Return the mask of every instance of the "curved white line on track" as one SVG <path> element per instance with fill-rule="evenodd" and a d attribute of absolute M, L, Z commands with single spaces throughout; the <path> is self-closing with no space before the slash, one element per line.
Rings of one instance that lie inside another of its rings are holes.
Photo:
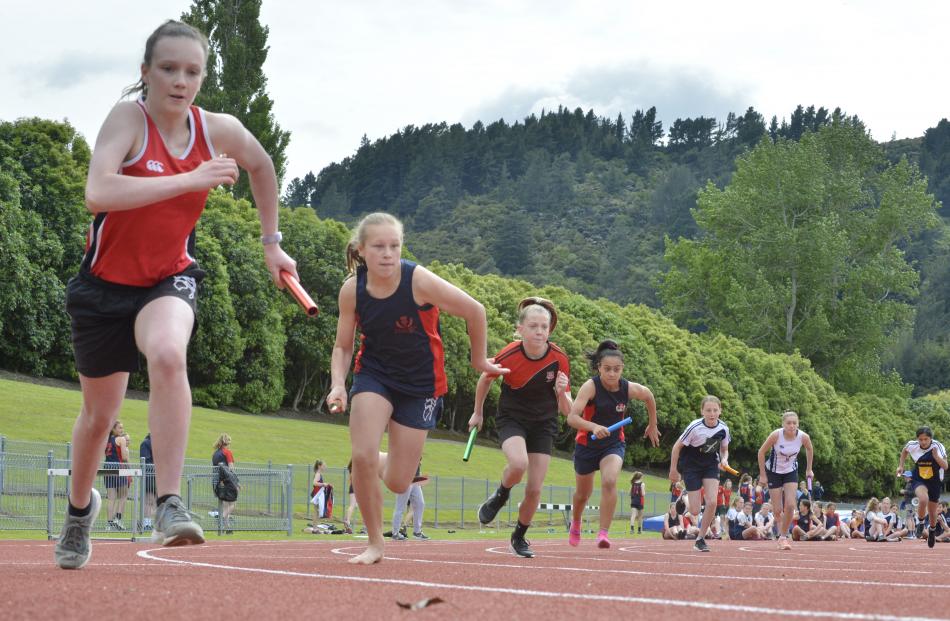
<path fill-rule="evenodd" d="M 519 596 L 569 600 L 617 602 L 746 613 L 765 614 L 810 618 L 828 618 L 867 621 L 947 621 L 946 619 L 927 617 L 911 617 L 831 611 L 774 609 L 773 608 L 643 597 L 556 592 L 528 589 L 517 589 L 505 587 L 491 587 L 387 578 L 373 578 L 369 577 L 242 567 L 213 563 L 196 562 L 178 559 L 170 559 L 152 555 L 153 552 L 163 551 L 167 548 L 154 548 L 136 553 L 141 558 L 174 564 L 253 573 L 357 582 L 447 589 Z"/>
<path fill-rule="evenodd" d="M 530 560 L 523 564 L 493 563 L 470 561 L 454 561 L 434 559 L 422 559 L 404 558 L 386 555 L 384 560 L 429 564 L 456 565 L 495 568 L 530 569 L 542 571 L 556 571 L 580 573 L 607 574 L 615 574 L 635 576 L 657 576 L 677 578 L 719 579 L 732 582 L 738 578 L 735 574 L 723 575 L 676 572 L 646 571 L 618 569 L 608 569 L 539 565 L 532 565 Z M 847 584 L 856 586 L 921 588 L 926 589 L 950 589 L 950 584 L 944 585 L 848 580 L 835 579 L 834 584 Z M 817 583 L 826 584 L 829 579 L 753 576 L 741 576 L 742 581 L 782 582 L 787 583 Z M 330 552 L 345 556 L 356 556 L 355 552 L 346 552 L 347 548 L 336 548 Z M 539 559 L 574 560 L 578 557 L 546 555 Z M 577 560 L 595 560 L 599 562 L 602 558 L 589 558 Z M 752 568 L 760 566 L 745 566 Z M 779 565 L 778 569 L 785 569 Z"/>
<path fill-rule="evenodd" d="M 617 550 L 628 552 L 636 552 L 642 554 L 649 554 L 664 557 L 680 559 L 691 559 L 708 558 L 695 551 L 673 551 L 669 550 L 663 551 L 646 550 L 642 548 L 622 547 Z M 853 565 L 866 563 L 866 559 L 844 560 L 835 560 L 824 558 L 795 558 L 783 550 L 780 556 L 794 562 L 807 562 L 811 564 L 823 563 L 828 564 Z M 741 566 L 745 567 L 750 566 L 747 561 L 758 560 L 774 561 L 774 557 L 725 556 L 725 560 L 732 560 L 743 559 Z M 738 549 L 753 553 L 760 553 L 765 550 L 754 550 L 743 547 Z M 898 572 L 909 573 L 920 573 L 909 570 L 898 570 Z M 920 558 L 915 554 L 907 553 L 913 558 Z M 717 554 L 715 558 L 719 559 L 724 557 Z M 776 550 L 774 555 L 779 556 L 780 552 Z M 715 555 L 717 551 L 713 546 L 712 550 Z M 796 567 L 791 568 L 806 569 L 806 567 Z M 806 556 L 804 552 L 799 556 Z M 726 555 L 731 551 L 727 550 Z M 828 571 L 833 570 L 828 567 Z"/>

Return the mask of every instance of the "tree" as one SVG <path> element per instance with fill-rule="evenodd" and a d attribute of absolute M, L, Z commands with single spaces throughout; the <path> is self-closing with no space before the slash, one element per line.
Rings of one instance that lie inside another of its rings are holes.
<path fill-rule="evenodd" d="M 882 153 L 858 123 L 840 117 L 816 134 L 806 132 L 801 141 L 764 142 L 738 161 L 732 181 L 723 191 L 709 183 L 700 193 L 694 216 L 704 236 L 696 240 L 668 241 L 666 257 L 671 266 L 660 291 L 667 311 L 681 323 L 730 334 L 767 351 L 800 352 L 811 360 L 816 369 L 844 390 L 881 390 L 880 354 L 912 320 L 913 310 L 907 300 L 916 295 L 918 276 L 896 244 L 935 223 L 934 201 L 917 169 L 906 161 L 886 167 Z"/>
<path fill-rule="evenodd" d="M 286 168 L 285 152 L 290 140 L 290 132 L 282 130 L 272 114 L 273 102 L 266 91 L 267 79 L 262 69 L 268 53 L 267 38 L 270 30 L 259 22 L 261 0 L 194 0 L 190 12 L 182 14 L 182 20 L 207 34 L 210 43 L 207 76 L 195 103 L 208 110 L 232 114 L 256 137 L 273 160 L 279 186 Z M 251 199 L 249 180 L 245 173 L 232 190 L 234 197 Z"/>

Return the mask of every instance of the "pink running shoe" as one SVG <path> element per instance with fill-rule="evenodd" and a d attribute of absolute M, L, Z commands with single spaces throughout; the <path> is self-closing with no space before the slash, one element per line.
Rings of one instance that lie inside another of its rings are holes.
<path fill-rule="evenodd" d="M 610 548 L 611 544 L 608 537 L 608 531 L 603 529 L 599 531 L 597 538 L 597 544 L 598 548 Z"/>
<path fill-rule="evenodd" d="M 569 544 L 574 547 L 576 547 L 580 544 L 581 536 L 580 526 L 577 524 L 572 524 L 569 533 Z"/>

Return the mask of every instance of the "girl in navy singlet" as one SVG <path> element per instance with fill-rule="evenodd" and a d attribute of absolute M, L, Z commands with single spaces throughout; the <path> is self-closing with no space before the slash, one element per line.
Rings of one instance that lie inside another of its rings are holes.
<path fill-rule="evenodd" d="M 511 537 L 510 549 L 516 555 L 528 558 L 535 556 L 525 536 L 538 505 L 552 450 L 554 438 L 558 431 L 558 412 L 568 414 L 572 403 L 569 383 L 570 367 L 566 353 L 548 339 L 557 324 L 557 312 L 552 302 L 541 297 L 528 297 L 519 302 L 517 332 L 521 338 L 506 345 L 495 357 L 496 362 L 510 368 L 510 372 L 503 380 L 495 421 L 506 463 L 499 487 L 478 509 L 478 519 L 483 524 L 493 523 L 497 514 L 508 501 L 511 489 L 527 476 L 524 497 L 518 511 L 518 522 Z M 482 426 L 484 403 L 492 383 L 498 378 L 498 374 L 482 373 L 476 386 L 474 412 L 468 423 L 469 429 Z"/>
<path fill-rule="evenodd" d="M 331 360 L 331 390 L 326 399 L 331 411 L 342 411 L 351 402 L 350 418 L 353 485 L 369 538 L 368 548 L 349 562 L 364 564 L 379 562 L 383 557 L 382 495 L 377 478 L 382 478 L 389 489 L 398 494 L 405 491 L 412 483 L 428 431 L 435 426 L 446 390 L 442 343 L 438 317 L 440 309 L 465 319 L 471 344 L 471 364 L 476 370 L 499 375 L 508 371 L 486 358 L 487 323 L 484 307 L 458 288 L 417 264 L 401 259 L 403 232 L 401 223 L 389 214 L 375 213 L 362 218 L 347 248 L 347 262 L 351 275 L 340 288 L 337 333 Z M 356 360 L 351 391 L 348 395 L 344 385 L 353 355 L 354 338 L 358 327 L 361 345 Z M 382 435 L 389 428 L 389 454 L 379 452 Z"/>
<path fill-rule="evenodd" d="M 83 393 L 83 407 L 73 431 L 72 475 L 67 516 L 55 549 L 55 561 L 63 568 L 81 568 L 89 559 L 91 548 L 88 532 L 102 503 L 93 486 L 103 445 L 125 395 L 129 372 L 138 369 L 139 351 L 146 357 L 150 391 L 149 419 L 155 465 L 157 506 L 152 540 L 167 546 L 204 542 L 202 530 L 181 501 L 180 490 L 192 403 L 185 354 L 196 323 L 197 285 L 203 275 L 194 259 L 194 230 L 210 189 L 237 182 L 240 166 L 247 171 L 261 224 L 265 263 L 274 282 L 282 289 L 278 273 L 284 269 L 296 276 L 295 262 L 278 246 L 278 186 L 272 160 L 252 134 L 232 115 L 209 113 L 193 105 L 207 71 L 208 41 L 204 34 L 189 25 L 170 20 L 154 31 L 146 42 L 140 81 L 123 94 L 142 94 L 137 101 L 122 101 L 114 106 L 99 131 L 89 165 L 85 196 L 92 219 L 80 273 L 67 284 L 66 308 L 71 317 L 73 347 Z"/>
<path fill-rule="evenodd" d="M 655 448 L 659 443 L 655 397 L 648 388 L 623 378 L 623 355 L 617 343 L 610 339 L 600 343 L 596 351 L 588 354 L 591 367 L 597 374 L 581 386 L 567 419 L 568 425 L 578 430 L 575 440 L 574 464 L 576 476 L 576 488 L 572 501 L 572 520 L 569 531 L 569 545 L 578 546 L 581 536 L 581 518 L 586 504 L 593 490 L 594 472 L 599 469 L 601 474 L 600 528 L 597 538 L 597 547 L 610 548 L 608 532 L 617 502 L 616 482 L 624 460 L 626 446 L 623 428 L 609 434 L 607 427 L 625 418 L 629 400 L 636 399 L 644 402 L 650 419 L 643 437 L 648 437 Z M 594 434 L 597 439 L 591 439 L 589 434 Z"/>
<path fill-rule="evenodd" d="M 903 476 L 905 462 L 908 456 L 914 461 L 910 484 L 918 501 L 917 512 L 918 523 L 916 527 L 916 537 L 921 538 L 925 521 L 929 513 L 928 545 L 933 549 L 935 542 L 935 528 L 938 518 L 938 505 L 943 485 L 944 474 L 948 467 L 947 452 L 944 446 L 933 438 L 933 433 L 930 427 L 924 426 L 917 430 L 916 439 L 908 442 L 904 447 L 900 455 L 897 473 L 898 478 Z"/>

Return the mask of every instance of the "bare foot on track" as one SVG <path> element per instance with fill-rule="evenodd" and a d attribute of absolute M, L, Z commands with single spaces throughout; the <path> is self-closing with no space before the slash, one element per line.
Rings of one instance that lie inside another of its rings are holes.
<path fill-rule="evenodd" d="M 364 552 L 348 560 L 348 563 L 369 565 L 377 563 L 381 561 L 383 557 L 383 545 L 378 546 L 370 545 Z"/>

